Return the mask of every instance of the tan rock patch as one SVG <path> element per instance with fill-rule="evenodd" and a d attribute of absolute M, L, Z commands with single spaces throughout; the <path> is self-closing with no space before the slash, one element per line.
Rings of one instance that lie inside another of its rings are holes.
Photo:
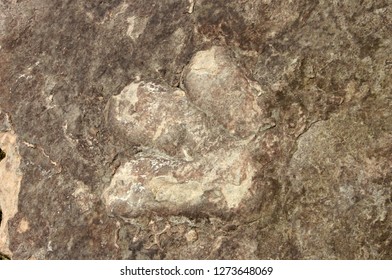
<path fill-rule="evenodd" d="M 7 156 L 0 162 L 0 176 L 1 180 L 0 187 L 0 205 L 3 215 L 0 227 L 0 252 L 10 255 L 12 254 L 9 249 L 8 222 L 18 211 L 18 198 L 22 176 L 19 169 L 21 159 L 18 151 L 16 134 L 12 130 L 5 132 L 0 132 L 0 146 Z"/>
<path fill-rule="evenodd" d="M 20 233 L 20 234 L 25 232 L 30 229 L 29 222 L 25 219 L 27 218 L 22 218 L 22 219 L 19 224 L 17 232 Z"/>

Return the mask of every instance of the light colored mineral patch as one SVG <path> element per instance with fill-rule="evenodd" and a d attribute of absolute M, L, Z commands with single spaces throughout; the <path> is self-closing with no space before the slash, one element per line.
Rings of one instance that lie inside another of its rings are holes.
<path fill-rule="evenodd" d="M 193 242 L 197 241 L 198 237 L 197 231 L 193 229 L 189 231 L 185 234 L 185 237 L 188 243 L 189 242 Z"/>
<path fill-rule="evenodd" d="M 29 222 L 24 218 L 20 221 L 19 225 L 18 230 L 17 229 L 18 233 L 23 233 L 27 231 L 27 229 L 28 231 L 30 227 L 29 226 Z"/>
<path fill-rule="evenodd" d="M 75 199 L 76 202 L 79 207 L 81 212 L 83 213 L 88 211 L 92 209 L 93 206 L 94 196 L 89 190 L 87 186 L 82 182 L 79 181 L 75 184 L 77 184 L 77 188 L 75 190 L 72 194 L 72 195 Z"/>
<path fill-rule="evenodd" d="M 143 33 L 145 28 L 148 21 L 148 18 L 139 18 L 135 16 L 133 16 L 127 18 L 128 27 L 127 31 L 127 35 L 133 39 L 134 40 L 135 40 Z"/>

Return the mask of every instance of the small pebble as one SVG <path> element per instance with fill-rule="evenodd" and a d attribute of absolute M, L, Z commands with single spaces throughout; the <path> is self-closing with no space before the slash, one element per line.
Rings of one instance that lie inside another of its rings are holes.
<path fill-rule="evenodd" d="M 185 236 L 187 241 L 190 242 L 194 242 L 198 239 L 198 235 L 196 231 L 196 230 L 193 229 L 191 230 L 188 232 L 187 232 Z"/>

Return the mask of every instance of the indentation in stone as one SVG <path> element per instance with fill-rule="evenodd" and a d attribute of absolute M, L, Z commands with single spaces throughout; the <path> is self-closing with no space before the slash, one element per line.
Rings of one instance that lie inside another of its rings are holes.
<path fill-rule="evenodd" d="M 6 157 L 6 153 L 0 148 L 0 162 L 2 160 Z"/>

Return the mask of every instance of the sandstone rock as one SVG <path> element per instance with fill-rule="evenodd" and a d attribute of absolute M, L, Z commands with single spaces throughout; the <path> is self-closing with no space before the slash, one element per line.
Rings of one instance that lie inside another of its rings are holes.
<path fill-rule="evenodd" d="M 6 155 L 0 162 L 0 255 L 18 259 L 386 259 L 392 258 L 391 216 L 392 156 L 391 81 L 392 42 L 390 38 L 392 7 L 387 0 L 357 2 L 353 1 L 257 0 L 238 1 L 130 0 L 118 1 L 42 1 L 0 1 L 0 148 Z"/>

